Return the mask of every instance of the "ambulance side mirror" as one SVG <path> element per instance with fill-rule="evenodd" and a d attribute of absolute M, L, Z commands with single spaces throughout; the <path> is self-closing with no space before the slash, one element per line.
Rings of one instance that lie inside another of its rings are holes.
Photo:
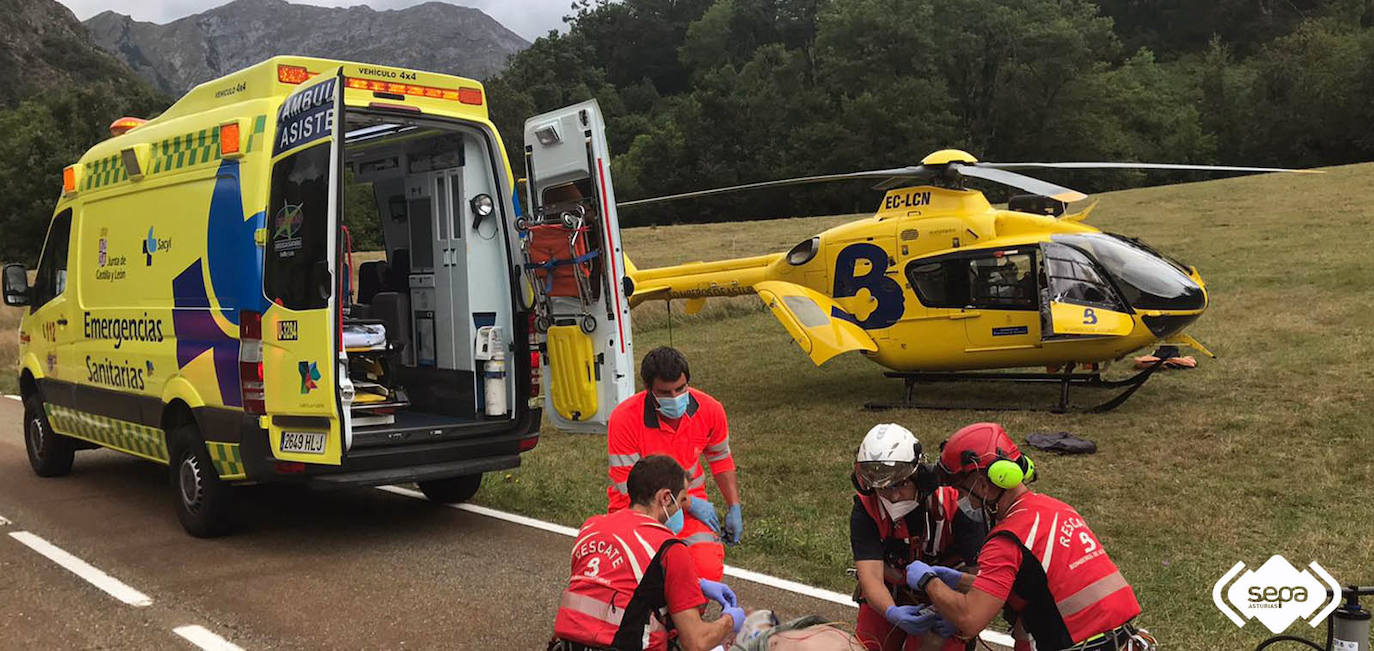
<path fill-rule="evenodd" d="M 24 306 L 30 304 L 30 288 L 28 284 L 28 274 L 26 268 L 21 264 L 14 263 L 3 266 L 3 303 L 10 306 Z"/>

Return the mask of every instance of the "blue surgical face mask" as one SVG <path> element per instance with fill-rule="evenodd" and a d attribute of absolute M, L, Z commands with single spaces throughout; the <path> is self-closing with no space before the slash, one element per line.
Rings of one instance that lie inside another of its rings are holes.
<path fill-rule="evenodd" d="M 679 418 L 684 415 L 689 402 L 689 393 L 685 391 L 681 394 L 673 397 L 667 397 L 655 396 L 658 405 L 658 409 L 665 417 L 673 419 Z"/>
<path fill-rule="evenodd" d="M 664 524 L 675 536 L 680 533 L 684 525 L 684 516 L 683 509 L 679 507 L 677 511 L 670 516 Z"/>

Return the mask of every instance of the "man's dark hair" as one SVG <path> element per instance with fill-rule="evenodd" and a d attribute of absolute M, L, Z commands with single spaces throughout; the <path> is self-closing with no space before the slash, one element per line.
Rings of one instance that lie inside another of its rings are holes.
<path fill-rule="evenodd" d="M 662 346 L 652 350 L 644 356 L 641 365 L 641 377 L 645 390 L 651 390 L 655 379 L 670 382 L 677 380 L 681 376 L 685 376 L 686 381 L 690 382 L 690 371 L 687 359 L 679 350 L 671 347 Z"/>
<path fill-rule="evenodd" d="M 661 454 L 648 456 L 635 463 L 631 469 L 626 483 L 628 495 L 632 503 L 641 506 L 650 504 L 654 495 L 667 487 L 675 496 L 686 488 L 687 478 L 684 469 L 672 457 Z"/>

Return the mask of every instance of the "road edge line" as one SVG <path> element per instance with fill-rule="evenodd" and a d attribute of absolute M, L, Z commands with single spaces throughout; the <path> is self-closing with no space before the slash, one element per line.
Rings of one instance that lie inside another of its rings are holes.
<path fill-rule="evenodd" d="M 122 602 L 135 607 L 146 607 L 153 603 L 151 598 L 135 589 L 35 534 L 25 531 L 18 531 L 7 534 L 12 538 Z"/>
<path fill-rule="evenodd" d="M 200 625 L 186 625 L 171 629 L 174 633 L 190 642 L 204 651 L 244 651 L 243 648 L 229 641 Z"/>

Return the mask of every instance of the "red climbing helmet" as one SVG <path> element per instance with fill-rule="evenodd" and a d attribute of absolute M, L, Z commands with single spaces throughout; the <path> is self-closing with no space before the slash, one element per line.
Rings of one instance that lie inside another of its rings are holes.
<path fill-rule="evenodd" d="M 942 484 L 950 484 L 957 476 L 976 471 L 985 472 L 997 460 L 1018 461 L 1022 456 L 1020 450 L 1000 424 L 984 422 L 968 425 L 955 432 L 942 446 L 937 467 Z"/>

